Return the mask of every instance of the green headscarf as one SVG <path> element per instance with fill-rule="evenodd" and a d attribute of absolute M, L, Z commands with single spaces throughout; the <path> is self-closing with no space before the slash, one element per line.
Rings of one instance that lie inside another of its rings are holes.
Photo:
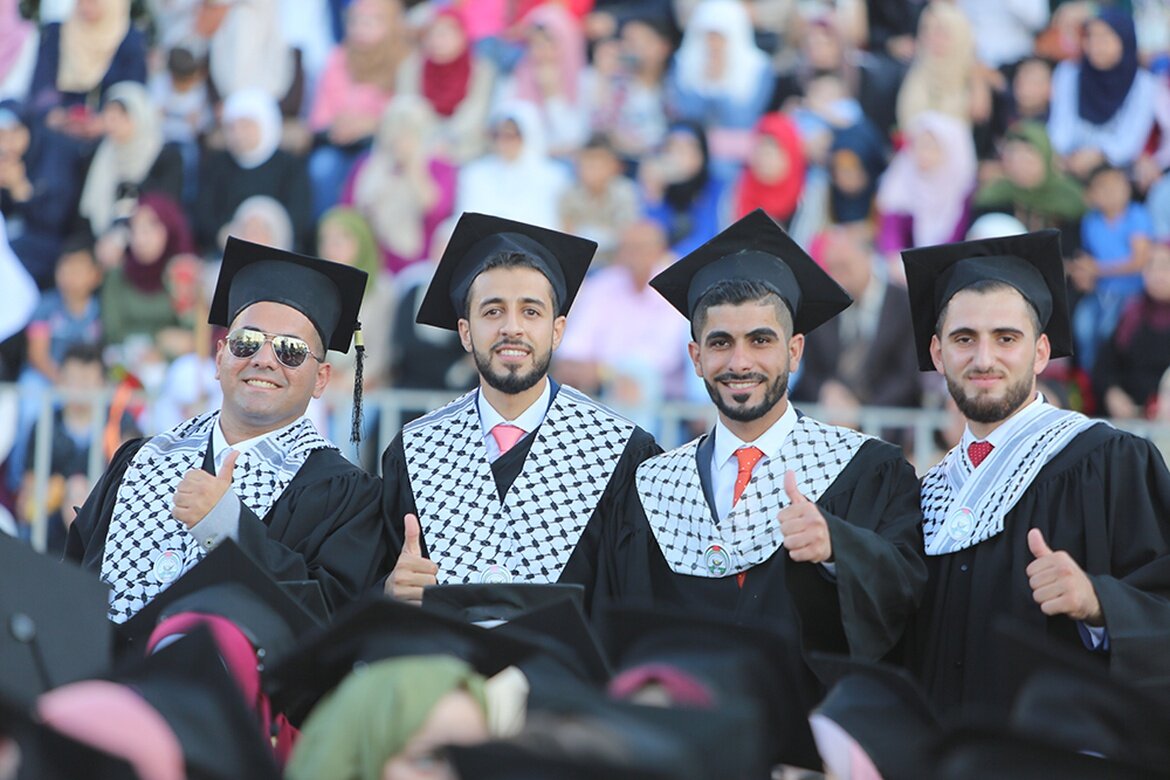
<path fill-rule="evenodd" d="M 341 226 L 358 242 L 358 252 L 355 267 L 367 273 L 368 277 L 365 293 L 367 295 L 373 290 L 381 265 L 381 254 L 369 224 L 359 211 L 351 207 L 343 206 L 335 206 L 324 213 L 318 223 L 318 244 L 322 229 L 327 223 L 335 222 Z"/>
<path fill-rule="evenodd" d="M 458 689 L 466 689 L 481 707 L 486 709 L 482 678 L 463 661 L 447 656 L 415 656 L 390 659 L 374 663 L 347 676 L 340 685 L 318 703 L 306 721 L 286 771 L 286 780 L 381 780 L 385 763 L 403 750 L 409 740 L 423 725 L 434 707 L 447 694 Z"/>
<path fill-rule="evenodd" d="M 1062 221 L 1079 218 L 1086 210 L 1081 186 L 1058 169 L 1055 155 L 1045 127 L 1038 122 L 1024 121 L 1012 126 L 1005 135 L 1005 142 L 1020 141 L 1028 144 L 1037 150 L 1045 161 L 1045 178 L 1037 187 L 1030 189 L 1021 188 L 1005 176 L 990 182 L 978 191 L 974 203 L 977 208 L 994 208 L 1010 206 L 1016 211 L 1050 220 Z M 1033 229 L 1039 226 L 1029 225 Z"/>

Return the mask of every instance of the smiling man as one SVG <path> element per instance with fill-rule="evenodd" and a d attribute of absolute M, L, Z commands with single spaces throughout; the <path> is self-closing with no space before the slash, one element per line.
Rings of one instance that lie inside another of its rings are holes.
<path fill-rule="evenodd" d="M 158 436 L 130 441 L 119 450 L 71 526 L 65 556 L 97 572 L 111 586 L 110 619 L 125 622 L 224 539 L 231 538 L 280 581 L 316 580 L 332 609 L 362 594 L 390 567 L 378 509 L 379 481 L 346 461 L 304 415 L 309 401 L 322 395 L 332 371 L 325 350 L 347 351 L 356 328 L 366 273 L 341 265 L 231 238 L 227 245 L 208 321 L 230 328 L 216 348 L 216 374 L 223 392 L 222 409 L 194 418 Z"/>
<path fill-rule="evenodd" d="M 1066 287 L 1058 230 L 917 249 L 903 252 L 921 370 L 939 370 L 968 425 L 960 443 L 925 475 L 922 488 L 923 534 L 931 579 L 912 643 L 916 665 L 938 705 L 945 710 L 976 704 L 1007 706 L 1014 691 L 1012 681 L 1024 663 L 989 638 L 997 618 L 1008 615 L 1107 663 L 1112 672 L 1138 682 L 1170 673 L 1170 474 L 1152 443 L 1082 415 L 1053 408 L 1037 393 L 1036 378 L 1053 358 L 1072 354 Z"/>
<path fill-rule="evenodd" d="M 645 458 L 660 451 L 649 434 L 568 386 L 558 385 L 547 376 L 552 354 L 560 343 L 568 311 L 596 249 L 595 242 L 501 218 L 471 213 L 462 215 L 421 306 L 417 322 L 458 331 L 464 348 L 473 356 L 481 380 L 478 389 L 405 426 L 383 454 L 383 513 L 399 555 L 384 590 L 400 600 L 419 602 L 424 586 L 437 583 L 516 582 L 593 584 L 602 523 L 613 489 Z"/>
<path fill-rule="evenodd" d="M 719 413 L 713 430 L 694 441 L 642 463 L 621 502 L 621 522 L 611 524 L 605 547 L 606 592 L 619 604 L 714 611 L 799 636 L 803 647 L 877 659 L 892 651 L 919 600 L 926 577 L 917 529 L 921 519 L 916 476 L 897 447 L 850 430 L 828 426 L 798 412 L 788 401 L 787 382 L 802 358 L 806 334 L 847 308 L 851 299 L 762 210 L 751 213 L 655 278 L 651 284 L 691 321 L 690 357 Z"/>

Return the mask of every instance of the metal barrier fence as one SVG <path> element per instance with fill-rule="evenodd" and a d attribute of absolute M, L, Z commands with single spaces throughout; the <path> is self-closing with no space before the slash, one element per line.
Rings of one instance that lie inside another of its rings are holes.
<path fill-rule="evenodd" d="M 62 401 L 81 400 L 92 404 L 91 445 L 88 460 L 88 475 L 91 486 L 98 480 L 105 466 L 102 436 L 113 391 L 109 390 L 80 397 L 51 390 L 38 396 L 39 412 L 35 438 L 26 459 L 26 468 L 32 472 L 31 542 L 36 549 L 45 551 L 48 537 L 47 506 L 56 408 Z M 897 434 L 896 438 L 905 443 L 907 457 L 921 474 L 944 452 L 936 442 L 936 433 L 947 430 L 953 421 L 946 411 L 882 407 L 861 408 L 852 420 L 842 419 L 815 405 L 802 405 L 800 410 L 819 419 L 830 419 L 839 424 L 848 423 L 873 436 Z M 448 402 L 455 396 L 447 390 L 387 390 L 374 391 L 364 396 L 365 410 L 376 422 L 376 453 L 381 453 L 397 433 L 404 421 Z M 666 402 L 658 408 L 656 434 L 663 449 L 674 448 L 693 437 L 693 424 L 710 425 L 716 413 L 710 403 Z M 348 442 L 351 409 L 349 395 L 337 391 L 324 397 L 324 416 L 342 452 L 355 462 L 359 460 L 356 448 Z M 1170 424 L 1138 420 L 1113 421 L 1117 427 L 1151 438 L 1161 449 L 1164 457 L 1170 456 Z M 0 384 L 0 431 L 14 436 L 19 395 L 15 384 Z M 138 398 L 149 406 L 150 396 Z"/>

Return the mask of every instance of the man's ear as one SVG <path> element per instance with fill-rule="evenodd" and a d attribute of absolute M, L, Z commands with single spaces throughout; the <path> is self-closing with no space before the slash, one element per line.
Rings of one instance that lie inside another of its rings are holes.
<path fill-rule="evenodd" d="M 802 359 L 805 345 L 805 338 L 804 334 L 796 334 L 790 338 L 788 342 L 789 360 L 789 372 L 794 373 L 799 370 L 800 363 Z"/>
<path fill-rule="evenodd" d="M 470 322 L 465 318 L 460 318 L 457 324 L 458 332 L 461 343 L 465 351 L 469 353 L 472 352 L 472 344 L 470 332 Z"/>
<path fill-rule="evenodd" d="M 552 348 L 555 352 L 563 338 L 564 332 L 566 326 L 567 320 L 563 314 L 554 319 L 553 326 L 553 333 Z"/>
<path fill-rule="evenodd" d="M 696 376 L 702 378 L 703 377 L 700 361 L 700 345 L 694 341 L 688 343 L 688 349 L 689 355 L 692 361 Z"/>
<path fill-rule="evenodd" d="M 1051 358 L 1051 345 L 1047 334 L 1043 333 L 1037 339 L 1033 370 L 1036 376 L 1040 375 L 1047 367 Z"/>
<path fill-rule="evenodd" d="M 322 362 L 318 364 L 313 393 L 313 398 L 320 398 L 324 392 L 329 380 L 331 376 L 332 365 L 327 362 Z"/>
<path fill-rule="evenodd" d="M 945 374 L 943 365 L 941 345 L 941 341 L 938 335 L 932 335 L 930 345 L 930 354 L 936 370 L 941 374 Z"/>

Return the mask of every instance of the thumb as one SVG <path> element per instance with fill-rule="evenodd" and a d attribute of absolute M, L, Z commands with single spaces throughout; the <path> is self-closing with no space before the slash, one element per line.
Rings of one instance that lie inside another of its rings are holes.
<path fill-rule="evenodd" d="M 232 449 L 228 452 L 219 471 L 218 480 L 229 483 L 232 481 L 232 477 L 235 465 L 240 455 L 240 451 Z"/>
<path fill-rule="evenodd" d="M 794 505 L 807 502 L 809 500 L 798 490 L 796 476 L 794 471 L 788 470 L 785 475 L 784 484 L 785 491 L 791 504 Z"/>
<path fill-rule="evenodd" d="M 1028 533 L 1027 538 L 1029 548 L 1034 557 L 1039 558 L 1053 553 L 1053 551 L 1048 546 L 1040 529 L 1036 528 L 1032 528 Z"/>
<path fill-rule="evenodd" d="M 420 533 L 421 533 L 419 521 L 415 514 L 406 514 L 404 518 L 405 536 L 405 540 L 403 552 L 421 557 Z"/>

